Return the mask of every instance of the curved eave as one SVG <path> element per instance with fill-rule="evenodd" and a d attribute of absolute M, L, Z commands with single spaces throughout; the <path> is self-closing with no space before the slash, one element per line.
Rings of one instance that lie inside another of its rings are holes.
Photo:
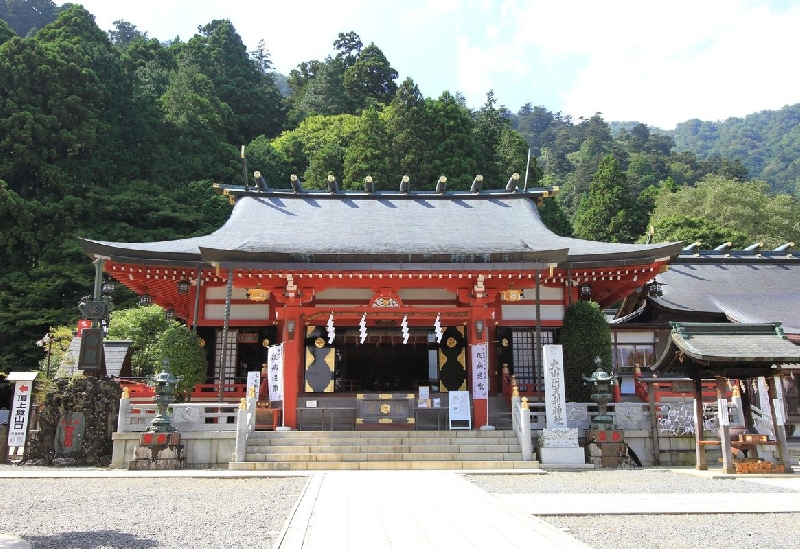
<path fill-rule="evenodd" d="M 320 270 L 361 270 L 372 268 L 401 270 L 446 270 L 475 268 L 485 270 L 541 270 L 553 265 L 559 265 L 566 261 L 568 250 L 562 249 L 523 253 L 457 254 L 420 253 L 404 254 L 394 253 L 366 254 L 282 254 L 265 251 L 235 250 L 201 248 L 200 252 L 203 260 L 209 263 L 235 267 L 260 268 L 280 268 L 288 264 L 295 264 L 305 269 Z"/>
<path fill-rule="evenodd" d="M 667 263 L 672 261 L 680 252 L 684 244 L 679 242 L 656 245 L 641 246 L 604 243 L 594 243 L 603 246 L 602 253 L 585 254 L 580 252 L 580 247 L 571 246 L 567 259 L 569 268 L 576 269 L 591 268 L 601 264 L 610 267 L 621 267 L 639 265 L 643 263 Z M 626 250 L 627 246 L 633 247 Z"/>
<path fill-rule="evenodd" d="M 196 251 L 192 251 L 191 246 L 185 246 L 186 250 L 182 252 L 179 246 L 172 246 L 166 250 L 158 248 L 165 242 L 147 243 L 121 243 L 100 241 L 82 238 L 78 238 L 82 251 L 91 257 L 104 257 L 122 263 L 148 265 L 195 265 L 199 266 L 205 264 L 197 246 L 193 246 Z M 183 241 L 169 241 L 169 244 L 178 245 Z"/>

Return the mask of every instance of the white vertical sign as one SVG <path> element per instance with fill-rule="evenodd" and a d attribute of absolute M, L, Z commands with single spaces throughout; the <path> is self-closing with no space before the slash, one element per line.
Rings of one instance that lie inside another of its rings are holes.
<path fill-rule="evenodd" d="M 32 397 L 32 382 L 28 381 L 16 381 L 15 388 L 12 404 L 12 412 L 9 421 L 8 447 L 23 447 L 25 444 L 30 405 Z"/>
<path fill-rule="evenodd" d="M 730 425 L 730 421 L 728 409 L 728 402 L 726 398 L 718 399 L 718 411 L 719 423 L 720 427 Z"/>
<path fill-rule="evenodd" d="M 473 399 L 487 399 L 489 387 L 488 356 L 487 343 L 471 344 L 472 370 L 472 385 Z"/>
<path fill-rule="evenodd" d="M 251 386 L 255 391 L 252 393 L 256 399 L 259 397 L 260 385 L 260 379 L 261 375 L 260 371 L 248 371 L 247 374 L 247 390 L 246 394 L 249 398 Z"/>
<path fill-rule="evenodd" d="M 545 344 L 543 350 L 546 415 L 546 427 L 550 429 L 567 427 L 565 400 L 565 391 L 563 357 L 563 349 L 561 345 Z"/>
<path fill-rule="evenodd" d="M 282 344 L 269 347 L 268 354 L 268 373 L 266 382 L 268 383 L 270 401 L 283 401 L 284 382 L 283 377 L 284 363 L 283 342 Z"/>
<path fill-rule="evenodd" d="M 758 383 L 759 403 L 762 411 L 768 418 L 772 412 L 771 407 L 771 403 L 769 395 L 769 391 L 765 377 L 758 377 Z"/>

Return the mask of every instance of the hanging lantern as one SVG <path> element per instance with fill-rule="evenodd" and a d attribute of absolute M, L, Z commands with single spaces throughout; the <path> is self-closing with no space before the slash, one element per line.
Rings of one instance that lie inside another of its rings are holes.
<path fill-rule="evenodd" d="M 523 291 L 515 288 L 512 282 L 507 290 L 505 290 L 500 293 L 502 301 L 511 302 L 516 302 L 520 301 L 523 297 Z"/>
<path fill-rule="evenodd" d="M 252 288 L 246 290 L 246 295 L 247 299 L 257 302 L 262 302 L 267 300 L 270 296 L 270 291 L 259 288 Z"/>

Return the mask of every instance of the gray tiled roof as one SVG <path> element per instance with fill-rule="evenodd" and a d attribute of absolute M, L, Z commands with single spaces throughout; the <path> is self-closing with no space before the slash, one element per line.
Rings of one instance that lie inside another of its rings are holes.
<path fill-rule="evenodd" d="M 106 372 L 108 376 L 119 377 L 122 375 L 122 371 L 123 365 L 132 341 L 130 340 L 106 340 L 103 343 Z M 131 375 L 128 371 L 127 375 Z"/>
<path fill-rule="evenodd" d="M 103 343 L 104 360 L 106 368 L 106 374 L 110 376 L 119 377 L 126 355 L 133 340 L 104 340 Z M 67 370 L 70 374 L 76 371 L 80 353 L 81 339 L 76 336 L 71 341 L 63 362 L 61 366 Z"/>
<path fill-rule="evenodd" d="M 744 323 L 781 322 L 786 333 L 800 333 L 800 260 L 775 261 L 769 258 L 759 258 L 754 256 L 748 261 L 743 261 L 739 258 L 729 259 L 722 257 L 715 263 L 693 263 L 682 257 L 671 264 L 668 271 L 657 276 L 656 280 L 662 284 L 662 297 L 650 298 L 657 306 L 679 312 L 722 313 L 733 322 Z"/>
<path fill-rule="evenodd" d="M 507 263 L 541 262 L 564 265 L 565 260 L 576 266 L 603 264 L 639 264 L 674 256 L 680 251 L 681 243 L 651 245 L 615 244 L 560 237 L 548 230 L 540 220 L 535 201 L 526 195 L 428 194 L 389 195 L 306 193 L 271 193 L 241 196 L 226 224 L 210 235 L 180 240 L 145 243 L 125 243 L 82 240 L 85 252 L 130 259 L 193 262 L 324 263 Z"/>

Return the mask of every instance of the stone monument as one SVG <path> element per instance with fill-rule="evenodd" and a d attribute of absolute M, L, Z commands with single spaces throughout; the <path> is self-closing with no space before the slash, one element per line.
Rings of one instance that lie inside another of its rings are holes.
<path fill-rule="evenodd" d="M 545 464 L 585 464 L 585 451 L 580 446 L 578 440 L 578 429 L 567 427 L 564 380 L 563 355 L 562 345 L 543 345 L 543 362 L 545 366 L 545 397 L 546 427 L 538 438 L 537 456 L 540 463 Z"/>

